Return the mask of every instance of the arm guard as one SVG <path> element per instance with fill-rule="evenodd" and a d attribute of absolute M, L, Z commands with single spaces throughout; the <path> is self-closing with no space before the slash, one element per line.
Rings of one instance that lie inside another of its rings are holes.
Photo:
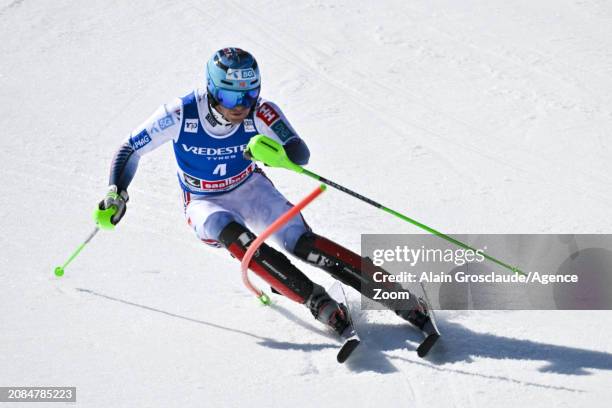
<path fill-rule="evenodd" d="M 285 152 L 291 161 L 299 165 L 305 165 L 308 163 L 310 154 L 309 150 L 307 146 L 303 140 L 299 138 L 292 139 L 284 145 Z"/>
<path fill-rule="evenodd" d="M 136 171 L 140 157 L 129 143 L 124 143 L 117 151 L 114 156 L 112 161 L 109 181 L 109 185 L 116 185 L 119 192 L 120 191 L 126 191 L 136 172 Z"/>

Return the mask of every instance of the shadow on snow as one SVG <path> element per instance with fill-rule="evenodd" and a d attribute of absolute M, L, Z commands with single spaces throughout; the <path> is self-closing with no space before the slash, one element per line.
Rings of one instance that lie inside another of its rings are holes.
<path fill-rule="evenodd" d="M 372 371 L 380 373 L 389 373 L 399 371 L 391 361 L 397 361 L 425 367 L 434 370 L 518 383 L 518 384 L 570 391 L 582 391 L 576 389 L 533 383 L 502 376 L 481 374 L 443 366 L 446 364 L 458 362 L 472 363 L 474 357 L 542 361 L 546 363 L 538 371 L 574 375 L 590 375 L 589 369 L 612 370 L 612 354 L 601 352 L 506 337 L 493 334 L 475 332 L 458 323 L 439 319 L 438 326 L 443 334 L 442 338 L 426 359 L 416 357 L 416 348 L 423 338 L 421 333 L 406 324 L 384 324 L 362 321 L 358 322 L 359 332 L 365 340 L 346 364 L 353 371 Z M 312 351 L 339 347 L 339 342 L 317 344 L 285 342 L 246 331 L 184 316 L 110 296 L 87 289 L 77 288 L 77 291 L 135 307 L 200 324 L 216 329 L 248 336 L 257 340 L 257 344 L 274 349 Z M 282 306 L 276 305 L 271 309 L 306 329 L 331 339 L 336 339 L 333 334 L 304 321 Z M 391 355 L 387 352 L 406 349 L 414 351 L 414 359 Z"/>
<path fill-rule="evenodd" d="M 269 337 L 259 335 L 247 331 L 226 326 L 177 314 L 163 310 L 144 305 L 107 295 L 87 289 L 80 288 L 76 288 L 77 291 L 120 303 L 158 313 L 168 316 L 207 326 L 208 327 L 251 337 L 257 340 L 257 344 L 262 346 L 276 349 L 289 350 L 314 351 L 330 348 L 338 348 L 338 344 L 328 343 L 320 343 L 316 344 L 308 343 L 282 342 Z M 297 322 L 304 327 L 308 327 L 310 330 L 323 332 L 315 328 L 311 328 L 308 324 L 304 322 L 287 310 L 279 307 L 274 307 L 284 316 Z"/>
<path fill-rule="evenodd" d="M 554 373 L 570 375 L 592 375 L 587 369 L 597 369 L 612 370 L 612 354 L 608 353 L 501 336 L 493 334 L 475 332 L 458 323 L 439 319 L 438 324 L 443 336 L 439 342 L 425 359 L 421 359 L 416 356 L 416 348 L 423 339 L 421 334 L 407 324 L 384 324 L 363 321 L 358 323 L 360 332 L 364 338 L 365 343 L 348 362 L 351 369 L 355 371 L 372 371 L 383 373 L 398 371 L 391 361 L 396 361 L 426 367 L 433 370 L 512 382 L 519 384 L 552 389 L 581 392 L 581 390 L 558 386 L 534 383 L 497 375 L 487 375 L 444 366 L 458 362 L 471 363 L 475 357 L 498 359 L 508 359 L 541 361 L 546 363 L 537 370 L 544 373 Z M 403 349 L 414 351 L 414 359 L 392 355 L 388 352 Z"/>

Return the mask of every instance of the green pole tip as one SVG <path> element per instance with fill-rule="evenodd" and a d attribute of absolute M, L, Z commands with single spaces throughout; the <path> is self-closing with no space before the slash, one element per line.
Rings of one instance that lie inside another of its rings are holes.
<path fill-rule="evenodd" d="M 326 191 L 327 187 L 325 184 L 321 184 L 320 187 L 320 188 L 322 191 Z"/>
<path fill-rule="evenodd" d="M 268 306 L 271 304 L 271 300 L 267 294 L 263 293 L 262 294 L 258 299 L 262 302 L 261 303 L 264 305 Z"/>
<path fill-rule="evenodd" d="M 61 267 L 59 266 L 55 268 L 54 272 L 57 277 L 60 277 L 64 275 L 64 269 Z"/>

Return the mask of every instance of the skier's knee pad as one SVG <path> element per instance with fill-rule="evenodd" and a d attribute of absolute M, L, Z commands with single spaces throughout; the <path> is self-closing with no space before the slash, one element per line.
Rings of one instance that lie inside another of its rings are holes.
<path fill-rule="evenodd" d="M 296 256 L 304 261 L 324 269 L 331 267 L 331 263 L 329 259 L 325 257 L 324 253 L 318 248 L 316 243 L 321 237 L 312 232 L 307 232 L 300 236 L 295 245 L 293 252 Z"/>
<path fill-rule="evenodd" d="M 299 258 L 326 271 L 337 279 L 363 293 L 365 285 L 370 286 L 375 283 L 373 277 L 376 272 L 387 274 L 387 272 L 380 268 L 375 266 L 369 258 L 363 258 L 359 255 L 328 239 L 311 232 L 302 235 L 297 242 L 295 247 L 294 254 Z M 386 281 L 379 286 L 383 288 L 397 288 L 398 284 L 387 282 Z"/>
<path fill-rule="evenodd" d="M 290 262 L 286 256 L 268 245 L 263 243 L 254 254 L 249 267 L 258 275 L 274 288 L 279 293 L 291 299 L 300 303 L 304 303 L 312 294 L 313 286 L 313 282 Z M 237 259 L 242 260 L 248 248 L 256 238 L 254 234 L 244 226 L 236 222 L 230 222 L 221 232 L 219 236 L 219 240 L 230 252 Z"/>
<path fill-rule="evenodd" d="M 307 262 L 324 270 L 340 281 L 360 291 L 362 283 L 361 260 L 360 256 L 337 244 L 327 239 L 312 232 L 307 232 L 300 237 L 295 245 L 294 254 L 299 258 Z"/>
<path fill-rule="evenodd" d="M 316 234 L 310 232 L 306 232 L 299 237 L 296 243 L 292 252 L 295 255 L 299 258 L 307 262 L 312 263 L 316 263 L 315 255 L 309 256 L 315 249 L 314 242 L 316 238 Z"/>
<path fill-rule="evenodd" d="M 220 236 L 222 231 L 232 222 L 240 224 L 244 222 L 235 214 L 231 212 L 227 211 L 218 211 L 210 215 L 205 221 L 203 227 L 204 233 L 203 237 L 214 239 L 220 241 Z"/>
<path fill-rule="evenodd" d="M 283 246 L 287 252 L 291 253 L 295 253 L 296 245 L 298 241 L 307 231 L 304 225 L 293 225 L 284 229 L 278 238 Z"/>
<path fill-rule="evenodd" d="M 255 235 L 247 228 L 241 224 L 235 221 L 231 221 L 223 227 L 219 234 L 219 240 L 225 247 L 229 249 L 231 245 L 235 244 L 239 245 L 245 249 L 255 238 Z"/>
<path fill-rule="evenodd" d="M 346 266 L 356 270 L 361 270 L 361 263 L 362 259 L 359 255 L 328 239 L 312 232 L 305 232 L 297 241 L 293 253 L 302 260 L 325 269 L 333 269 Z"/>

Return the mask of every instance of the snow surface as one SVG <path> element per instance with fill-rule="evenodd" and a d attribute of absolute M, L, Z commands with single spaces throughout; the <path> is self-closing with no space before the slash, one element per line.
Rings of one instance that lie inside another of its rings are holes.
<path fill-rule="evenodd" d="M 0 385 L 77 386 L 79 407 L 297 406 L 540 407 L 608 406 L 612 393 L 611 312 L 439 312 L 443 341 L 429 359 L 419 359 L 414 351 L 420 336 L 388 311 L 355 312 L 364 343 L 346 366 L 334 362 L 338 344 L 302 307 L 280 298 L 274 308 L 260 307 L 239 281 L 239 265 L 222 250 L 212 250 L 197 241 L 183 220 L 170 145 L 144 158 L 132 187 L 128 213 L 116 232 L 99 234 L 59 280 L 51 273 L 93 228 L 90 212 L 105 192 L 110 159 L 121 139 L 159 105 L 202 84 L 204 62 L 216 49 L 233 44 L 252 51 L 261 65 L 265 96 L 281 105 L 312 151 L 311 169 L 447 233 L 612 233 L 612 189 L 609 136 L 612 130 L 612 2 L 591 0 L 492 1 L 488 0 L 378 1 L 147 1 L 1 0 L 0 5 L 1 162 L 4 176 L 0 184 L 1 206 Z M 336 191 L 329 191 L 304 213 L 316 231 L 358 251 L 361 233 L 407 233 L 416 229 Z M 312 180 L 271 168 L 267 173 L 290 200 L 298 200 L 314 187 Z M 326 285 L 332 281 L 324 273 L 299 263 L 315 280 Z M 359 296 L 349 292 L 355 309 Z"/>

